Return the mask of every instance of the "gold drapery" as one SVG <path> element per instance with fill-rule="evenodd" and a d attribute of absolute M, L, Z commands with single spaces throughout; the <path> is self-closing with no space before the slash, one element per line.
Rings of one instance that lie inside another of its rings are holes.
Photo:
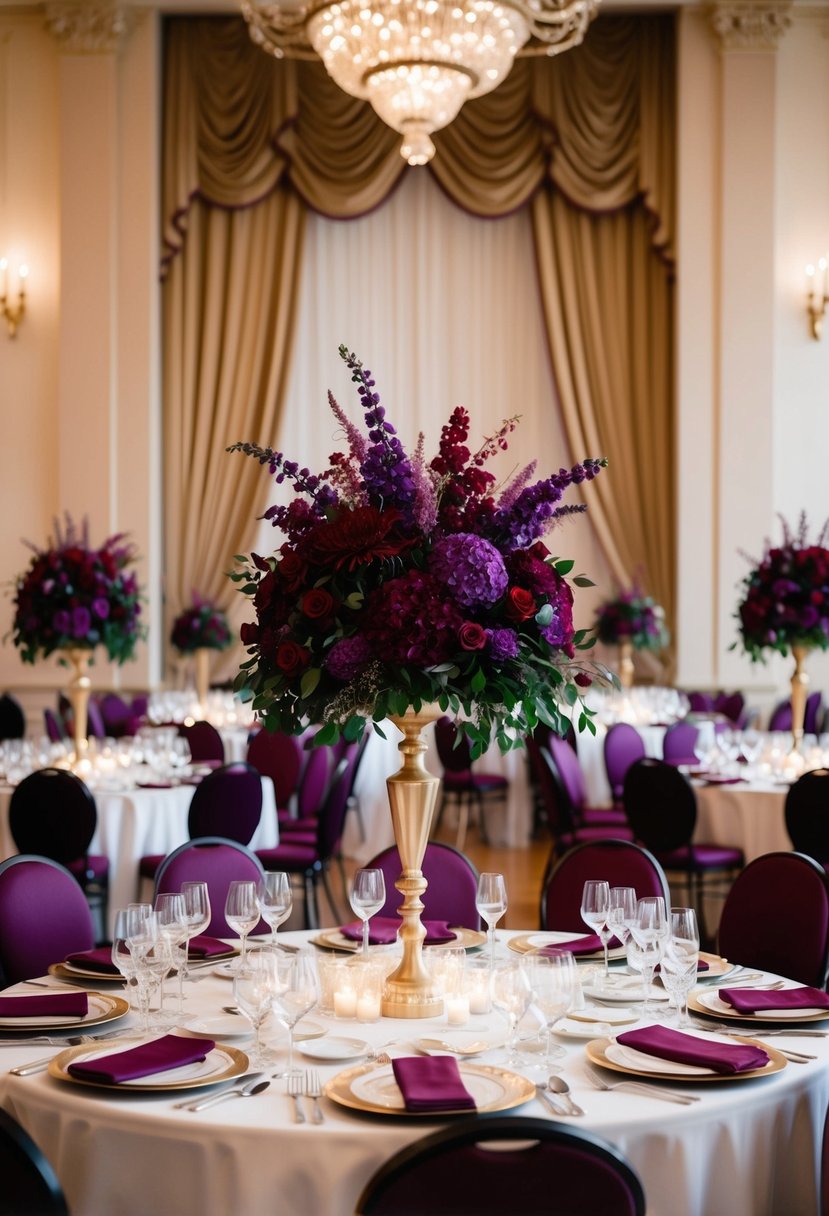
<path fill-rule="evenodd" d="M 165 510 L 168 611 L 174 616 L 194 587 L 228 607 L 235 597 L 223 573 L 233 553 L 247 548 L 262 489 L 261 478 L 239 478 L 239 466 L 223 454 L 224 445 L 242 436 L 277 435 L 281 415 L 306 206 L 332 218 L 352 218 L 378 207 L 408 170 L 398 152 L 399 139 L 366 105 L 343 94 L 318 63 L 276 62 L 252 44 L 241 18 L 170 18 L 166 28 L 163 201 Z M 672 361 L 672 272 L 674 233 L 674 25 L 671 16 L 602 16 L 594 22 L 581 48 L 551 60 L 521 59 L 497 91 L 466 105 L 452 125 L 436 135 L 437 155 L 427 169 L 454 202 L 472 214 L 492 218 L 531 205 L 541 297 L 551 357 L 573 459 L 607 452 L 613 463 L 591 494 L 591 515 L 612 570 L 623 584 L 639 573 L 672 619 L 674 588 Z"/>

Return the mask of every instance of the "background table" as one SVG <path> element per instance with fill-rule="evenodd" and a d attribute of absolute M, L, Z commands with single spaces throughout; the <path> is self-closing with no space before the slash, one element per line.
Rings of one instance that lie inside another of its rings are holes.
<path fill-rule="evenodd" d="M 746 864 L 762 854 L 777 851 L 792 851 L 792 844 L 785 826 L 785 800 L 788 786 L 775 785 L 768 782 L 758 781 L 724 785 L 711 785 L 695 782 L 698 814 L 694 839 L 743 849 Z"/>
<path fill-rule="evenodd" d="M 74 1216 L 142 1216 L 155 1210 L 169 1216 L 272 1216 L 276 1210 L 289 1216 L 350 1216 L 363 1185 L 393 1152 L 441 1126 L 441 1120 L 376 1116 L 349 1111 L 324 1099 L 325 1124 L 295 1125 L 283 1081 L 273 1081 L 267 1093 L 249 1100 L 228 1102 L 197 1115 L 172 1109 L 181 1094 L 115 1095 L 54 1080 L 44 1073 L 20 1079 L 0 1072 L 0 1103 L 25 1125 L 55 1166 Z M 727 1211 L 732 1216 L 815 1216 L 820 1141 L 829 1097 L 829 1039 L 777 1039 L 771 1041 L 818 1055 L 817 1062 L 791 1065 L 767 1079 L 695 1083 L 687 1087 L 702 1099 L 692 1106 L 672 1105 L 655 1098 L 595 1091 L 585 1076 L 583 1043 L 562 1039 L 568 1052 L 563 1071 L 587 1117 L 565 1121 L 615 1142 L 641 1175 L 648 1197 L 648 1216 L 706 1216 Z M 308 1017 L 335 1034 L 360 1037 L 378 1045 L 395 1039 L 391 1053 L 410 1052 L 414 1038 L 443 1032 L 445 1019 L 389 1020 L 365 1026 L 312 1013 Z M 204 1015 L 230 1000 L 231 983 L 211 976 L 193 988 L 187 1004 Z M 40 1048 L 0 1047 L 0 1069 L 43 1055 Z M 472 1032 L 495 1033 L 502 1025 L 497 1013 L 475 1017 Z M 318 1068 L 324 1081 L 345 1066 L 301 1060 Z M 544 1109 L 533 1099 L 514 1113 L 544 1116 Z M 300 942 L 308 935 L 290 933 L 285 940 Z M 499 952 L 506 954 L 504 934 L 499 934 Z"/>

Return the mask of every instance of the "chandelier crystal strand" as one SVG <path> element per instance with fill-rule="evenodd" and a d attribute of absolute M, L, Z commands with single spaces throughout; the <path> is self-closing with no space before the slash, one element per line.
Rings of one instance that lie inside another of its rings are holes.
<path fill-rule="evenodd" d="M 517 54 L 558 54 L 581 41 L 599 0 L 531 0 L 531 4 L 481 0 L 339 0 L 316 7 L 304 6 L 282 9 L 279 4 L 242 0 L 242 12 L 254 42 L 276 57 L 313 58 L 316 51 L 332 79 L 349 95 L 369 101 L 382 121 L 402 135 L 401 153 L 411 165 L 424 164 L 435 154 L 431 134 L 451 123 L 466 100 L 492 92 L 510 72 Z"/>

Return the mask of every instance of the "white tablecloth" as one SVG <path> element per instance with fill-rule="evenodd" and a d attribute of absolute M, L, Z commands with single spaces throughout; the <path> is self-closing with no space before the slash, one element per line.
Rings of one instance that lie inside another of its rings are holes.
<path fill-rule="evenodd" d="M 114 911 L 135 900 L 140 890 L 138 867 L 141 857 L 150 854 L 166 854 L 189 838 L 187 824 L 189 808 L 195 786 L 181 785 L 165 789 L 132 789 L 116 792 L 95 792 L 98 817 L 97 829 L 90 846 L 90 852 L 107 855 L 110 863 L 110 872 L 108 905 L 111 931 Z M 262 778 L 263 801 L 261 819 L 251 844 L 253 849 L 271 847 L 278 843 L 278 825 L 273 784 L 270 778 Z M 0 790 L 0 857 L 5 858 L 18 852 L 9 828 L 9 806 L 12 790 L 3 786 Z"/>
<path fill-rule="evenodd" d="M 393 1152 L 441 1125 L 428 1119 L 404 1119 L 355 1113 L 324 1099 L 325 1124 L 295 1125 L 283 1081 L 273 1081 L 267 1093 L 245 1101 L 231 1101 L 197 1115 L 172 1109 L 180 1094 L 106 1096 L 104 1092 L 52 1079 L 46 1072 L 20 1079 L 0 1073 L 0 1103 L 23 1123 L 55 1166 L 74 1216 L 144 1216 L 151 1211 L 170 1216 L 274 1216 L 350 1216 L 363 1185 Z M 820 1137 L 829 1098 L 829 1040 L 776 1038 L 771 1042 L 816 1054 L 816 1062 L 792 1064 L 769 1078 L 688 1084 L 701 1100 L 690 1107 L 620 1092 L 597 1092 L 586 1079 L 582 1042 L 562 1039 L 568 1052 L 563 1071 L 587 1117 L 566 1121 L 609 1139 L 628 1157 L 643 1179 L 651 1216 L 816 1216 Z M 311 1013 L 308 1018 L 335 1034 L 360 1037 L 400 1054 L 410 1052 L 414 1038 L 445 1031 L 443 1018 L 414 1021 L 387 1020 L 368 1027 Z M 194 986 L 187 1005 L 203 1017 L 231 999 L 230 982 L 211 977 Z M 43 1048 L 0 1047 L 3 1070 L 44 1054 Z M 472 1033 L 495 1033 L 503 1027 L 497 1013 L 473 1018 Z M 324 1082 L 344 1065 L 302 1060 L 319 1068 Z M 545 1110 L 533 1099 L 515 1112 L 543 1116 Z"/>

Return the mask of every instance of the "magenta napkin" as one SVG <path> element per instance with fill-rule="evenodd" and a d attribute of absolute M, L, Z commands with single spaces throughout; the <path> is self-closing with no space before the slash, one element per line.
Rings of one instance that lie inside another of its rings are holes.
<path fill-rule="evenodd" d="M 394 943 L 402 923 L 398 917 L 373 917 L 369 924 L 369 943 L 375 945 L 382 945 Z M 455 941 L 457 936 L 446 921 L 421 920 L 426 932 L 425 945 L 435 945 Z M 362 922 L 352 922 L 341 927 L 340 932 L 349 940 L 362 941 Z"/>
<path fill-rule="evenodd" d="M 600 952 L 603 948 L 599 934 L 589 934 L 572 940 L 559 942 L 540 948 L 539 953 L 548 954 L 563 950 L 570 952 L 575 956 Z M 615 937 L 611 937 L 608 945 L 608 949 L 618 948 L 622 943 Z"/>
<path fill-rule="evenodd" d="M 457 1060 L 449 1056 L 428 1057 L 401 1057 L 392 1060 L 394 1076 L 403 1096 L 406 1109 L 415 1113 L 430 1112 L 438 1113 L 459 1110 L 476 1110 L 475 1102 L 462 1081 Z"/>
<path fill-rule="evenodd" d="M 224 956 L 236 953 L 234 947 L 219 939 L 202 933 L 190 940 L 188 950 L 189 956 L 195 959 L 205 959 L 217 956 Z"/>
<path fill-rule="evenodd" d="M 55 992 L 57 993 L 32 996 L 16 996 L 0 997 L 0 1018 L 67 1016 L 84 1017 L 88 1011 L 88 1001 L 86 992 Z"/>
<path fill-rule="evenodd" d="M 697 974 L 704 973 L 710 969 L 710 965 L 705 961 L 700 959 L 697 964 Z M 655 974 L 658 975 L 660 971 L 660 964 L 657 964 L 655 968 Z"/>
<path fill-rule="evenodd" d="M 774 990 L 723 988 L 719 989 L 718 994 L 721 1000 L 732 1006 L 735 1012 L 751 1014 L 765 1010 L 795 1010 L 807 1008 L 829 1009 L 829 994 L 814 987 L 805 986 L 792 989 Z"/>
<path fill-rule="evenodd" d="M 203 1060 L 216 1044 L 212 1040 L 192 1039 L 172 1034 L 131 1049 L 86 1061 L 82 1060 L 68 1064 L 67 1071 L 79 1079 L 115 1084 L 167 1071 Z"/>
<path fill-rule="evenodd" d="M 706 773 L 699 778 L 706 784 L 711 785 L 725 785 L 739 783 L 743 782 L 744 778 L 740 776 L 728 776 L 720 774 Z"/>
<path fill-rule="evenodd" d="M 120 973 L 112 961 L 111 947 L 100 947 L 91 950 L 74 953 L 67 956 L 65 962 L 75 966 L 113 976 L 119 976 Z"/>
<path fill-rule="evenodd" d="M 655 1057 L 669 1061 L 705 1067 L 722 1074 L 734 1074 L 764 1067 L 769 1061 L 769 1056 L 763 1049 L 750 1045 L 733 1045 L 700 1039 L 662 1026 L 655 1025 L 616 1035 L 617 1043 Z"/>

